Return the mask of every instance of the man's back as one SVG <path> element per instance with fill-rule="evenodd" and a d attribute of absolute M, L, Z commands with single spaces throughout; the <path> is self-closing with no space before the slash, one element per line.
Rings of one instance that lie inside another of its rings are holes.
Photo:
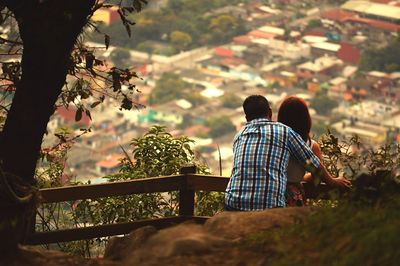
<path fill-rule="evenodd" d="M 295 132 L 285 125 L 262 118 L 258 118 L 250 121 L 246 125 L 235 137 L 233 146 L 234 152 L 234 159 L 232 172 L 230 181 L 226 190 L 225 202 L 229 207 L 240 210 L 260 210 L 277 207 L 285 207 L 285 201 L 284 194 L 287 180 L 286 173 L 286 168 L 289 160 L 289 156 L 292 155 L 299 161 L 305 165 L 308 159 L 314 166 L 319 167 L 319 161 L 300 137 Z"/>

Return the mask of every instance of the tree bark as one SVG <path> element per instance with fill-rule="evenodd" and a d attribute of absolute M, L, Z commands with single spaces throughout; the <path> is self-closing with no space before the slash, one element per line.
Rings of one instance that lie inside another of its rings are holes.
<path fill-rule="evenodd" d="M 27 184 L 35 185 L 34 175 L 43 137 L 50 117 L 54 112 L 54 107 L 65 81 L 68 69 L 70 53 L 78 37 L 92 12 L 96 0 L 70 0 L 66 1 L 52 0 L 39 1 L 35 0 L 20 1 L 14 0 L 7 7 L 14 13 L 17 20 L 23 45 L 22 68 L 22 76 L 20 82 L 16 86 L 16 92 L 3 129 L 0 136 L 0 161 L 2 161 L 2 169 L 6 172 L 19 177 Z M 19 213 L 19 219 L 25 215 Z"/>

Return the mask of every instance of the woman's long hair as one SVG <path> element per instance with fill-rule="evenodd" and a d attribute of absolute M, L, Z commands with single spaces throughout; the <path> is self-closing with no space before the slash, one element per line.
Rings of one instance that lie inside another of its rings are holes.
<path fill-rule="evenodd" d="M 310 138 L 309 134 L 310 134 L 311 127 L 312 123 L 307 104 L 304 100 L 298 97 L 294 96 L 290 96 L 283 101 L 280 106 L 278 113 L 278 121 L 290 127 L 301 136 L 304 141 L 308 141 Z"/>

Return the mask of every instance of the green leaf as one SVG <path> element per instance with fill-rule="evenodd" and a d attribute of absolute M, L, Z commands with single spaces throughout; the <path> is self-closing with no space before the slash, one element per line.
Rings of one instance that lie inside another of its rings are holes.
<path fill-rule="evenodd" d="M 77 122 L 81 120 L 82 116 L 82 110 L 83 112 L 82 108 L 78 108 L 75 115 L 75 121 Z"/>
<path fill-rule="evenodd" d="M 93 108 L 94 108 L 101 103 L 103 102 L 100 101 L 95 101 L 97 102 L 93 102 L 90 107 Z"/>
<path fill-rule="evenodd" d="M 91 114 L 89 110 L 88 111 L 86 108 L 85 113 L 89 118 L 91 121 L 92 119 Z"/>
<path fill-rule="evenodd" d="M 110 44 L 110 36 L 106 34 L 104 36 L 104 42 L 106 47 L 106 51 L 107 50 Z"/>

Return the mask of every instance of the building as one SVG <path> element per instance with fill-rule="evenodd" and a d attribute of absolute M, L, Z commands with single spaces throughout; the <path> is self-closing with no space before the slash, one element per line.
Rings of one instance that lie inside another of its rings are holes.
<path fill-rule="evenodd" d="M 300 42 L 294 43 L 288 42 L 283 40 L 273 39 L 269 41 L 267 45 L 269 54 L 271 55 L 278 56 L 289 59 L 294 60 L 301 58 L 306 58 L 310 56 L 310 47 L 308 44 Z"/>
<path fill-rule="evenodd" d="M 323 56 L 314 60 L 306 62 L 297 66 L 297 73 L 296 73 L 299 78 L 306 79 L 312 78 L 314 75 L 319 74 L 329 75 L 330 74 L 336 72 L 338 66 L 340 66 L 344 63 L 339 59 L 335 57 L 327 56 Z"/>
<path fill-rule="evenodd" d="M 341 7 L 343 10 L 353 12 L 357 14 L 361 17 L 379 20 L 400 25 L 400 7 L 398 6 L 391 5 L 362 0 L 353 0 L 345 2 Z"/>
<path fill-rule="evenodd" d="M 106 175 L 118 172 L 118 171 L 120 167 L 120 162 L 124 157 L 123 155 L 117 154 L 112 154 L 108 156 L 103 160 L 99 160 L 101 161 L 96 162 L 96 171 L 97 173 L 102 175 Z"/>
<path fill-rule="evenodd" d="M 100 22 L 103 23 L 108 26 L 112 24 L 118 20 L 119 18 L 118 9 L 117 7 L 113 7 L 111 8 L 101 8 L 96 11 L 93 15 L 91 19 L 92 20 L 96 22 Z"/>

